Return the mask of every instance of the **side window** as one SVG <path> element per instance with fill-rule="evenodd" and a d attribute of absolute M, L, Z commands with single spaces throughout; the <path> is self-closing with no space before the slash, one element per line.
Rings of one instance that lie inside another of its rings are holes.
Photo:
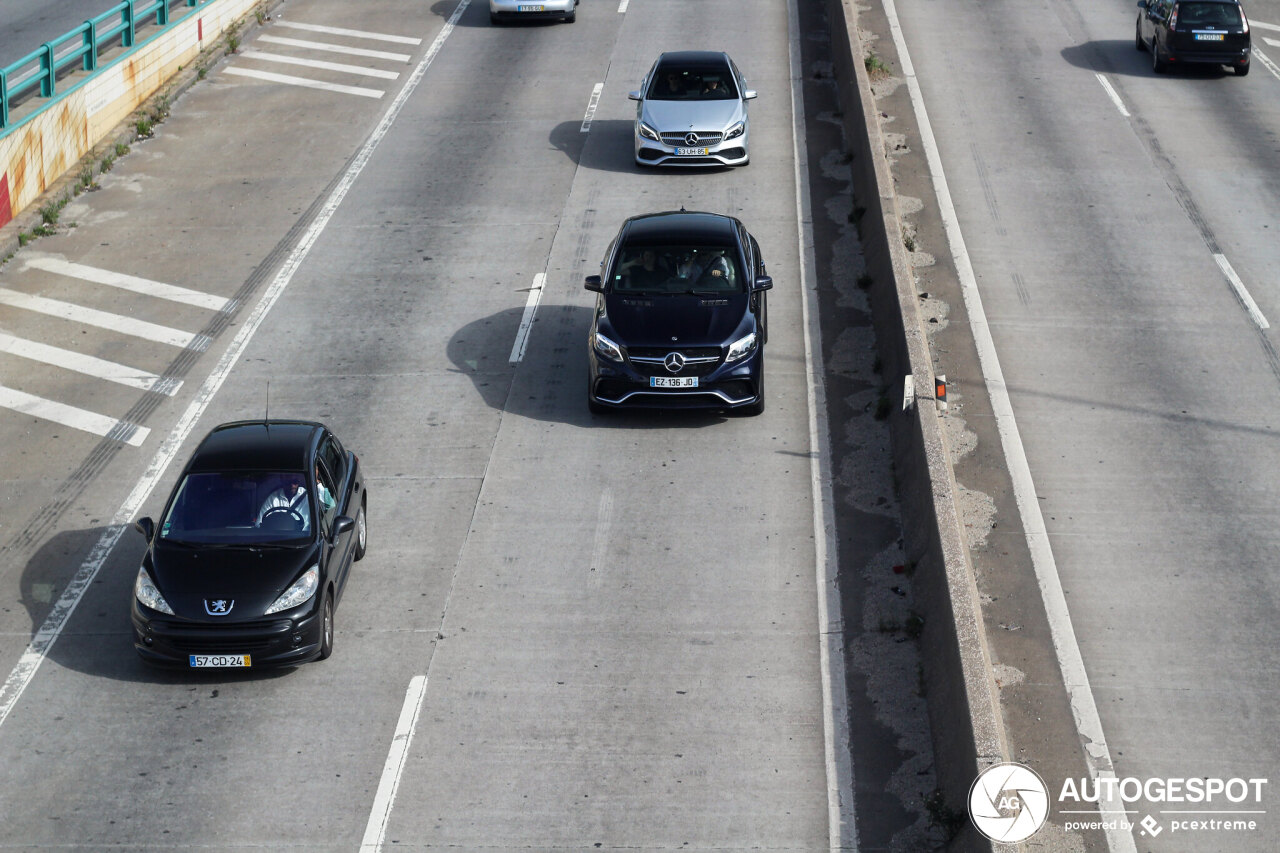
<path fill-rule="evenodd" d="M 336 438 L 332 434 L 327 434 L 320 444 L 319 453 L 328 470 L 332 474 L 335 484 L 342 484 L 346 478 L 346 455 Z"/>
<path fill-rule="evenodd" d="M 317 485 L 316 498 L 321 521 L 320 529 L 326 536 L 331 531 L 337 512 L 337 499 L 334 481 L 323 462 L 317 460 L 315 471 Z"/>
<path fill-rule="evenodd" d="M 768 275 L 760 248 L 754 237 L 750 237 L 751 250 L 754 256 L 756 267 L 755 275 L 760 276 Z"/>

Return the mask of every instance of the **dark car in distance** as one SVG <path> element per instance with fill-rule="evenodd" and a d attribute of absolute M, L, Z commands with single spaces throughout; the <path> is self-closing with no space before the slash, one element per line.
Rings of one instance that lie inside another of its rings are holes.
<path fill-rule="evenodd" d="M 354 561 L 363 558 L 367 545 L 367 496 L 359 460 L 322 424 L 302 421 L 266 420 L 221 424 L 202 440 L 185 467 L 157 523 L 147 516 L 134 525 L 148 542 L 135 582 L 131 613 L 135 650 L 149 663 L 195 668 L 250 667 L 293 665 L 331 656 L 334 640 L 334 615 Z"/>
<path fill-rule="evenodd" d="M 763 412 L 765 404 L 764 347 L 768 336 L 766 291 L 772 287 L 758 243 L 738 219 L 724 215 L 680 210 L 627 218 L 606 251 L 601 276 L 587 276 L 584 287 L 598 294 L 588 340 L 589 378 L 587 397 L 590 410 L 597 413 L 625 407 L 726 409 L 754 415 Z"/>
<path fill-rule="evenodd" d="M 1175 65 L 1198 64 L 1230 66 L 1238 76 L 1248 75 L 1250 65 L 1251 39 L 1248 20 L 1238 0 L 1139 0 L 1135 34 L 1135 49 L 1150 50 L 1154 72 L 1163 73 Z"/>

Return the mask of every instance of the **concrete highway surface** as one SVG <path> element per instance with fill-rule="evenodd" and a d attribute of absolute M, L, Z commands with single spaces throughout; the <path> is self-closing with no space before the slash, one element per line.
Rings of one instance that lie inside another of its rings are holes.
<path fill-rule="evenodd" d="M 793 104 L 793 8 L 770 0 L 583 2 L 576 24 L 490 27 L 484 2 L 284 2 L 241 48 L 180 99 L 161 129 L 62 211 L 59 234 L 30 244 L 0 269 L 0 442 L 4 463 L 0 529 L 0 845 L 24 849 L 821 849 L 858 842 L 849 750 L 867 751 L 867 840 L 914 850 L 934 842 L 916 786 L 933 778 L 912 643 L 857 614 L 849 632 L 865 632 L 851 746 L 842 650 L 823 658 L 834 607 L 833 546 L 817 453 L 803 275 L 813 276 Z M 370 544 L 338 607 L 334 657 L 287 672 L 199 673 L 150 670 L 133 653 L 126 611 L 143 546 L 132 520 L 157 515 L 189 450 L 217 422 L 270 416 L 324 420 L 360 458 L 368 480 Z M 768 410 L 756 419 L 691 413 L 587 414 L 585 338 L 593 298 L 581 288 L 625 216 L 684 207 L 738 215 L 758 238 L 771 272 Z M 626 99 L 662 49 L 725 48 L 761 95 L 751 106 L 752 165 L 742 170 L 644 172 L 632 164 L 633 103 Z M 875 562 L 879 594 L 905 615 L 891 475 L 882 461 L 841 477 L 865 504 L 850 565 Z M 869 338 L 842 352 L 843 369 L 865 374 L 856 404 L 866 425 L 875 396 Z M 828 232 L 848 232 L 848 200 L 818 215 Z M 842 425 L 840 442 L 877 449 L 885 438 Z M 865 581 L 856 570 L 840 593 L 850 599 Z"/>
<path fill-rule="evenodd" d="M 1094 707 L 1104 740 L 1080 729 L 1092 765 L 1124 779 L 1270 779 L 1244 797 L 1182 802 L 1144 795 L 1122 805 L 1135 830 L 1111 834 L 1109 849 L 1153 851 L 1272 851 L 1280 847 L 1275 786 L 1280 750 L 1274 711 L 1280 701 L 1277 472 L 1280 468 L 1280 361 L 1275 347 L 1280 304 L 1280 3 L 1264 0 L 1244 4 L 1253 22 L 1253 63 L 1248 78 L 1212 68 L 1153 74 L 1150 54 L 1134 49 L 1134 3 L 1088 0 L 1048 4 L 896 1 L 893 5 L 914 66 L 1019 431 L 1034 489 L 1021 503 L 972 461 L 957 468 L 959 482 L 991 492 L 996 525 L 974 556 L 997 664 L 1007 666 L 1003 694 L 1014 760 L 1044 748 L 1035 676 L 1018 686 L 1018 674 L 1034 656 L 1021 633 L 1039 589 L 1029 584 L 1024 525 L 1036 532 L 1027 504 L 1042 518 L 1050 560 L 1039 567 L 1060 577 L 1065 607 L 1052 614 L 1061 647 L 1079 648 L 1084 676 L 1068 675 L 1077 723 Z M 977 317 L 974 304 L 951 307 L 967 320 L 940 334 L 942 367 L 975 408 L 970 423 L 989 459 L 1002 445 L 997 426 L 976 416 L 984 375 L 959 353 Z M 960 266 L 939 225 L 919 248 L 940 258 L 939 269 L 923 272 L 921 288 L 937 293 Z M 1054 789 L 1054 821 L 1072 817 Z M 1254 828 L 1223 829 L 1223 821 L 1255 822 Z"/>

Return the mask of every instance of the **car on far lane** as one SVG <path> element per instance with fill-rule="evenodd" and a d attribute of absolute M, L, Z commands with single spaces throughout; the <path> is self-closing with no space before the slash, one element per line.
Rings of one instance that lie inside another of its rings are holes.
<path fill-rule="evenodd" d="M 359 460 L 322 424 L 302 421 L 268 420 L 227 423 L 214 428 L 202 441 L 188 461 L 157 523 L 147 516 L 134 525 L 148 543 L 135 580 L 131 614 L 135 649 L 146 662 L 192 668 L 236 668 L 291 665 L 330 657 L 334 643 L 334 615 L 354 562 L 362 558 L 367 548 L 366 491 Z"/>
<path fill-rule="evenodd" d="M 638 165 L 703 166 L 745 166 L 749 161 L 749 128 L 746 102 L 757 97 L 756 91 L 750 89 L 735 63 L 726 53 L 710 51 L 665 52 L 657 59 L 637 91 L 630 92 L 628 97 L 638 102 L 634 131 L 634 158 Z"/>
<path fill-rule="evenodd" d="M 585 288 L 598 294 L 588 338 L 589 373 L 587 395 L 589 409 L 597 414 L 628 407 L 721 409 L 759 415 L 765 408 L 764 346 L 768 338 L 766 291 L 772 288 L 759 245 L 739 220 L 726 215 L 681 210 L 632 217 L 625 221 L 606 253 L 601 275 L 586 276 Z"/>
<path fill-rule="evenodd" d="M 576 10 L 579 0 L 539 0 L 535 3 L 528 0 L 489 0 L 490 23 L 497 25 L 510 20 L 560 20 L 571 24 L 576 18 Z"/>
<path fill-rule="evenodd" d="M 1248 19 L 1238 0 L 1139 0 L 1135 32 L 1135 46 L 1138 51 L 1150 50 L 1155 73 L 1164 73 L 1174 66 L 1193 64 L 1205 64 L 1231 67 L 1238 76 L 1248 75 L 1250 67 L 1251 39 Z"/>

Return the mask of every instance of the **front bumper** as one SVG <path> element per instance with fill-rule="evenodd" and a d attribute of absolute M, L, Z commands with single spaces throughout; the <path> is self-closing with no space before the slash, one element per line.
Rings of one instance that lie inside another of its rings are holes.
<path fill-rule="evenodd" d="M 300 618 L 277 617 L 238 623 L 213 624 L 146 612 L 135 601 L 132 611 L 135 650 L 146 662 L 162 666 L 189 667 L 189 655 L 250 655 L 251 668 L 297 665 L 316 659 L 321 651 L 321 621 L 318 609 Z"/>
<path fill-rule="evenodd" d="M 640 371 L 629 361 L 620 363 L 604 360 L 589 349 L 589 397 L 593 403 L 613 408 L 708 409 L 735 409 L 757 403 L 762 392 L 763 355 L 760 350 L 732 365 L 722 364 L 698 378 L 698 387 L 685 389 L 653 388 L 650 384 L 651 371 Z"/>
<path fill-rule="evenodd" d="M 562 20 L 575 10 L 577 0 L 491 0 L 489 5 L 491 18 L 506 20 Z"/>
<path fill-rule="evenodd" d="M 733 139 L 689 147 L 682 143 L 678 144 L 652 140 L 641 136 L 638 132 L 634 134 L 635 144 L 635 162 L 640 165 L 651 166 L 696 167 L 745 165 L 749 161 L 748 134 L 744 133 Z M 696 154 L 677 153 L 682 149 L 700 151 Z"/>

